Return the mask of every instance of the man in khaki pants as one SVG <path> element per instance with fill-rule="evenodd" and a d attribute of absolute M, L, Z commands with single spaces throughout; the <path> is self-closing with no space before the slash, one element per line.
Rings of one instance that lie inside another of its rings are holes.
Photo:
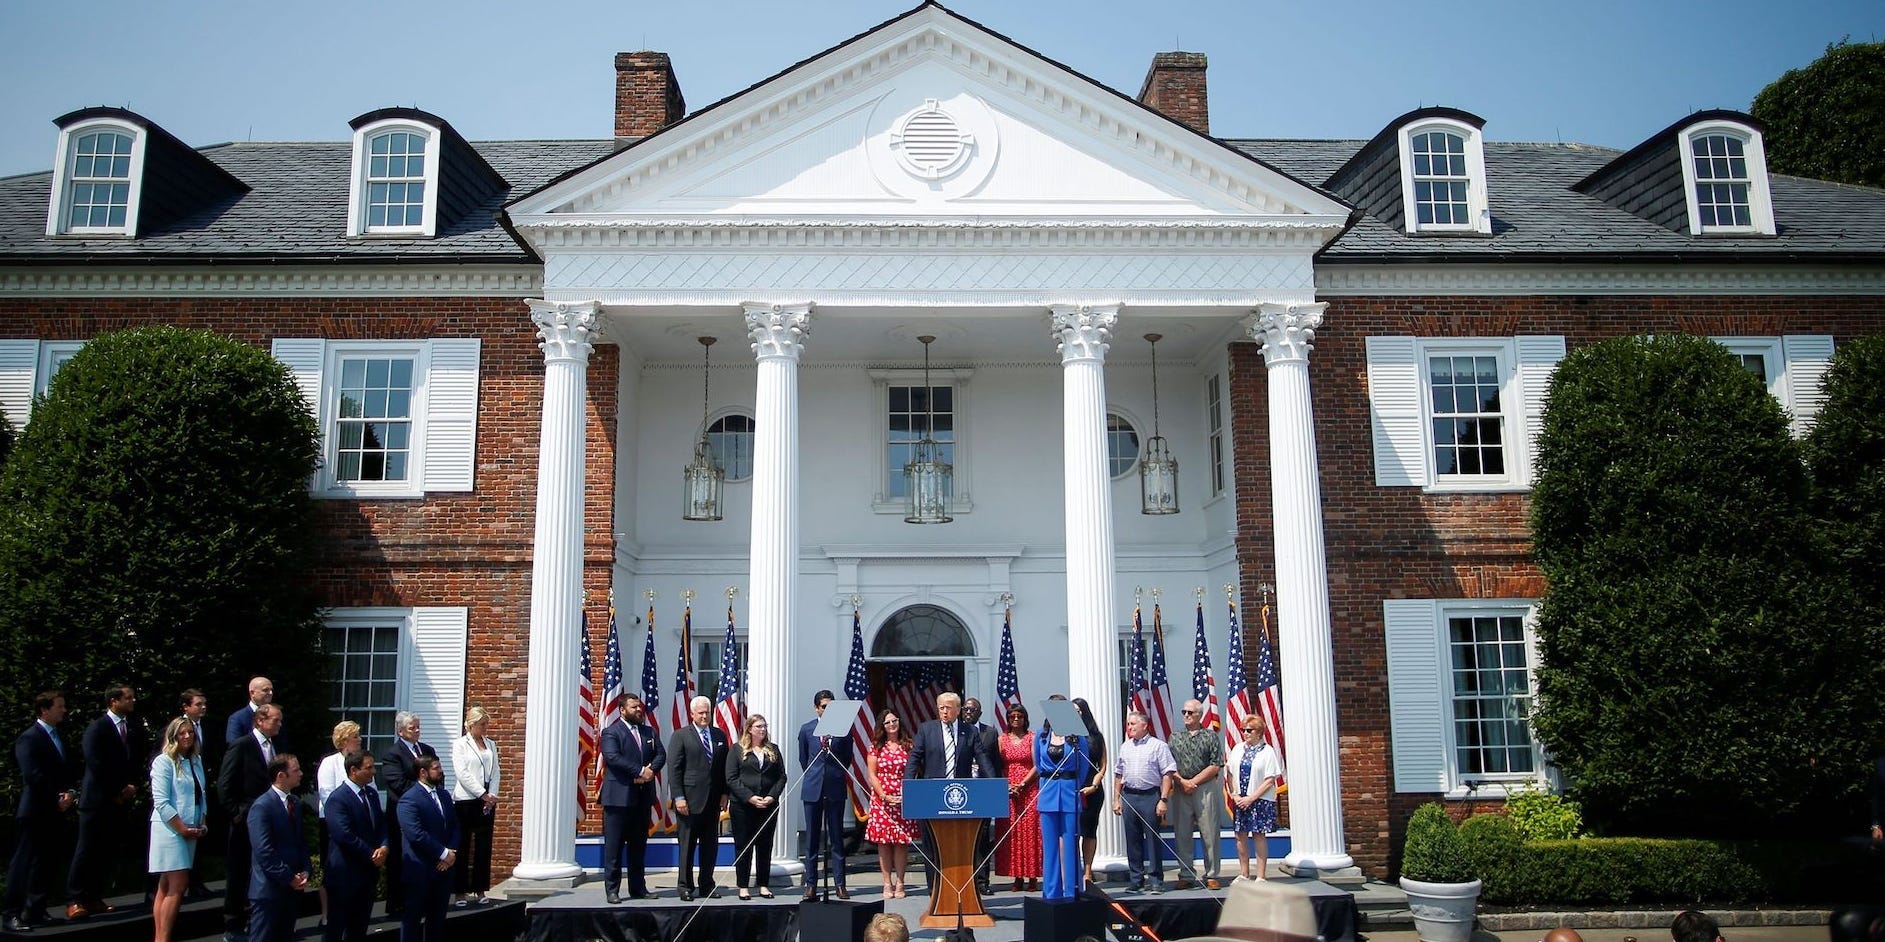
<path fill-rule="evenodd" d="M 1177 765 L 1177 774 L 1172 787 L 1169 815 L 1174 831 L 1175 850 L 1178 858 L 1179 878 L 1173 889 L 1182 890 L 1193 888 L 1201 882 L 1207 889 L 1219 889 L 1220 849 L 1219 816 L 1223 801 L 1219 775 L 1224 761 L 1222 739 L 1219 732 L 1202 727 L 1202 704 L 1193 698 L 1182 706 L 1184 729 L 1173 734 L 1169 744 Z M 1192 865 L 1194 828 L 1203 840 L 1202 856 L 1205 864 L 1200 881 Z"/>

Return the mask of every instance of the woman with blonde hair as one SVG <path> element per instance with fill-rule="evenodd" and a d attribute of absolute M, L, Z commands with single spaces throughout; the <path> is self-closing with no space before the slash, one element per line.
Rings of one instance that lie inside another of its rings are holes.
<path fill-rule="evenodd" d="M 739 899 L 749 900 L 749 874 L 760 896 L 769 899 L 776 895 L 768 889 L 771 845 L 777 821 L 778 801 L 785 789 L 786 772 L 780 751 L 769 735 L 769 723 L 763 715 L 751 714 L 744 722 L 736 750 L 726 767 L 726 786 L 731 799 L 730 814 L 736 849 L 735 873 Z"/>
<path fill-rule="evenodd" d="M 466 713 L 463 734 L 452 744 L 453 794 L 460 830 L 460 845 L 454 870 L 456 906 L 484 905 L 490 902 L 486 894 L 490 886 L 491 844 L 499 784 L 499 765 L 495 743 L 486 737 L 490 717 L 482 707 L 473 706 Z"/>
<path fill-rule="evenodd" d="M 1276 830 L 1277 818 L 1276 787 L 1282 773 L 1281 763 L 1275 750 L 1268 747 L 1264 739 L 1264 721 L 1261 715 L 1253 713 L 1244 717 L 1240 728 L 1242 741 L 1231 749 L 1226 758 L 1223 777 L 1227 784 L 1226 794 L 1231 806 L 1234 833 L 1240 864 L 1240 879 L 1266 880 L 1267 856 L 1267 834 Z M 1253 848 L 1256 861 L 1256 876 L 1252 877 L 1250 863 Z"/>
<path fill-rule="evenodd" d="M 153 758 L 150 770 L 153 802 L 148 860 L 149 872 L 158 877 L 152 911 L 156 942 L 171 940 L 183 897 L 187 891 L 197 841 L 204 836 L 207 804 L 204 771 L 193 723 L 179 716 L 165 727 L 162 752 Z"/>
<path fill-rule="evenodd" d="M 343 720 L 334 726 L 331 736 L 334 751 L 322 758 L 317 770 L 317 791 L 318 843 L 311 854 L 318 859 L 324 854 L 327 843 L 327 831 L 325 819 L 325 805 L 330 795 L 346 781 L 344 762 L 346 754 L 363 750 L 362 729 L 358 723 L 350 720 Z M 326 922 L 328 907 L 327 891 L 324 881 L 318 892 L 322 923 Z"/>

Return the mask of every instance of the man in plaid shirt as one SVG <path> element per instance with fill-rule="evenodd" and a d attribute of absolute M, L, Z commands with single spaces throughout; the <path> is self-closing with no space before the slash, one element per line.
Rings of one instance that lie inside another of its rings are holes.
<path fill-rule="evenodd" d="M 1174 888 L 1180 890 L 1193 888 L 1198 882 L 1192 864 L 1192 840 L 1194 828 L 1202 839 L 1204 866 L 1202 883 L 1209 889 L 1219 889 L 1220 852 L 1219 811 L 1223 801 L 1219 776 L 1224 761 L 1222 740 L 1217 731 L 1204 728 L 1202 724 L 1203 705 L 1194 698 L 1182 706 L 1184 728 L 1173 735 L 1169 744 L 1177 766 L 1177 773 L 1172 785 L 1169 815 L 1174 831 L 1175 850 L 1178 858 L 1179 879 Z"/>

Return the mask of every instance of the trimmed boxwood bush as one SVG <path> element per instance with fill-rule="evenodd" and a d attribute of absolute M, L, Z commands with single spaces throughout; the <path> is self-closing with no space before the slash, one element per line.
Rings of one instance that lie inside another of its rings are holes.
<path fill-rule="evenodd" d="M 1475 879 L 1466 851 L 1466 845 L 1442 804 L 1435 802 L 1423 805 L 1415 811 L 1410 820 L 1403 852 L 1401 875 L 1412 880 L 1437 883 L 1465 883 Z"/>

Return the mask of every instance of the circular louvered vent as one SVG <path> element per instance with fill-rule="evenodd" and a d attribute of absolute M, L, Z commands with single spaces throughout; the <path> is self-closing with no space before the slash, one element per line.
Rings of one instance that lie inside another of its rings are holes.
<path fill-rule="evenodd" d="M 905 168 L 917 176 L 930 179 L 943 177 L 960 168 L 968 158 L 973 140 L 971 135 L 963 132 L 954 118 L 938 108 L 936 100 L 928 100 L 923 107 L 907 117 L 892 137 L 892 144 Z"/>

